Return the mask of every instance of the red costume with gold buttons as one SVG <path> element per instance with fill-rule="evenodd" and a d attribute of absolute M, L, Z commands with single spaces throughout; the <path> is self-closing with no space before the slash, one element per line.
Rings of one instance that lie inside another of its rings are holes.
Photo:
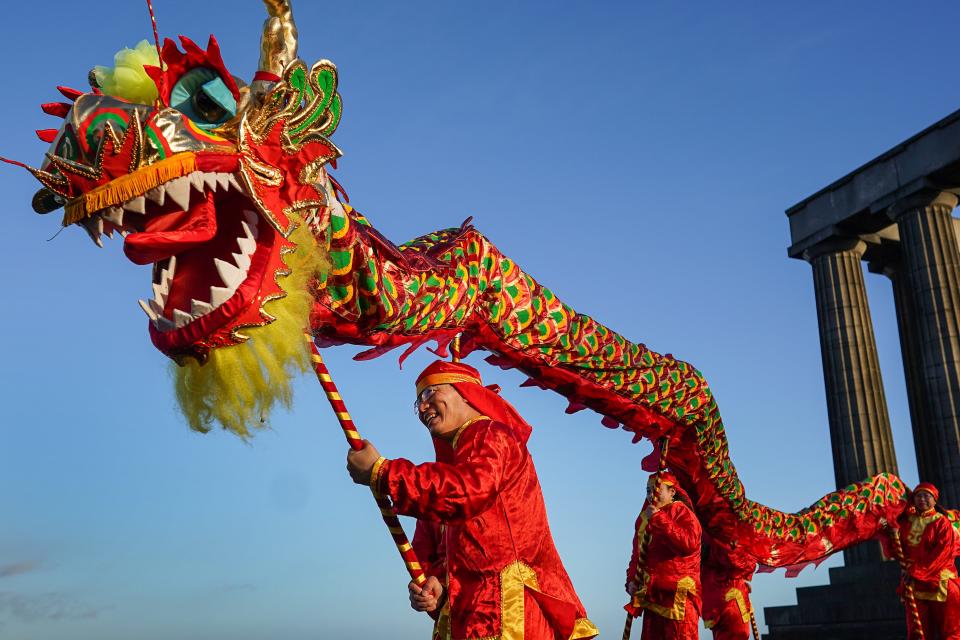
<path fill-rule="evenodd" d="M 692 510 L 679 499 L 664 506 L 647 518 L 646 503 L 636 522 L 632 556 L 627 571 L 627 584 L 633 583 L 637 588 L 625 610 L 636 616 L 643 613 L 642 640 L 697 640 L 701 607 L 700 594 L 701 527 Z M 671 474 L 662 472 L 660 483 L 674 487 L 677 496 L 688 500 Z M 647 535 L 649 538 L 641 559 L 641 542 Z"/>
<path fill-rule="evenodd" d="M 906 574 L 903 579 L 912 581 L 915 599 L 926 640 L 960 640 L 960 586 L 954 560 L 960 550 L 960 542 L 956 533 L 946 516 L 934 509 L 920 513 L 912 506 L 906 510 L 897 523 L 906 564 Z M 937 500 L 939 491 L 931 483 L 921 483 L 913 492 L 927 491 Z M 919 637 L 909 614 L 907 615 L 908 639 L 913 640 Z M 895 557 L 889 540 L 885 536 L 881 540 L 887 557 Z M 903 581 L 899 590 L 903 597 Z"/>
<path fill-rule="evenodd" d="M 535 468 L 525 444 L 532 429 L 494 390 L 482 386 L 479 373 L 468 365 L 440 361 L 432 364 L 418 378 L 418 393 L 427 386 L 451 383 L 469 404 L 484 415 L 462 426 L 454 437 L 452 454 L 447 461 L 416 465 L 405 459 L 387 460 L 374 471 L 373 487 L 391 498 L 398 513 L 420 519 L 416 541 L 418 553 L 434 560 L 426 570 L 445 583 L 448 621 L 438 621 L 440 635 L 455 639 L 543 640 L 592 638 L 599 632 L 589 620 L 555 549 Z M 440 540 L 436 539 L 438 522 L 443 524 Z"/>

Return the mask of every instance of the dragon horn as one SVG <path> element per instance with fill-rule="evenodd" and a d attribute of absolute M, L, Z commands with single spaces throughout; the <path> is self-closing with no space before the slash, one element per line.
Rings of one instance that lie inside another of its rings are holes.
<path fill-rule="evenodd" d="M 259 70 L 255 80 L 264 79 L 273 76 L 278 79 L 287 65 L 297 58 L 297 30 L 294 22 L 290 0 L 263 0 L 269 16 L 264 23 L 260 55 Z"/>

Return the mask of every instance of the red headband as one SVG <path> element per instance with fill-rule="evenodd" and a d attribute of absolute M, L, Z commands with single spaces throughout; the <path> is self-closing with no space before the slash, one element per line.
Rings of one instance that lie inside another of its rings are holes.
<path fill-rule="evenodd" d="M 441 384 L 450 384 L 473 408 L 489 418 L 507 425 L 511 428 L 518 439 L 524 444 L 533 430 L 519 414 L 514 407 L 498 395 L 499 389 L 496 385 L 483 386 L 479 371 L 470 365 L 439 360 L 429 365 L 417 378 L 416 389 L 418 396 L 426 387 Z"/>
<path fill-rule="evenodd" d="M 930 493 L 934 499 L 935 502 L 939 500 L 939 492 L 935 485 L 931 483 L 927 482 L 922 482 L 917 485 L 913 491 L 913 494 L 923 491 Z"/>
<path fill-rule="evenodd" d="M 676 477 L 671 473 L 667 471 L 659 472 L 660 482 L 663 485 L 671 487 L 675 490 L 675 499 L 678 499 L 688 505 L 692 505 L 692 502 L 689 496 L 680 485 Z M 653 484 L 659 474 L 655 473 L 648 478 L 648 484 Z"/>

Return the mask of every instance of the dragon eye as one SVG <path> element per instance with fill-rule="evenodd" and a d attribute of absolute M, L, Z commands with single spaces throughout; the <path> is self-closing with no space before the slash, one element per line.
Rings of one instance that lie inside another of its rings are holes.
<path fill-rule="evenodd" d="M 217 72 L 207 67 L 197 67 L 190 70 L 179 79 L 172 90 L 170 96 L 170 105 L 190 118 L 199 127 L 205 129 L 214 129 L 236 114 L 236 100 Z"/>
<path fill-rule="evenodd" d="M 206 92 L 201 90 L 192 95 L 191 103 L 196 113 L 200 115 L 204 121 L 216 123 L 223 122 L 226 118 L 227 111 L 213 100 Z"/>

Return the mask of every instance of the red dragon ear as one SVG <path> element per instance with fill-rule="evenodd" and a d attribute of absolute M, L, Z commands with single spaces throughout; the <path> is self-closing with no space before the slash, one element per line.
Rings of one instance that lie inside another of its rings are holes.
<path fill-rule="evenodd" d="M 176 44 L 169 38 L 165 39 L 160 55 L 164 68 L 144 64 L 144 70 L 156 84 L 161 102 L 165 106 L 170 106 L 170 96 L 173 88 L 183 75 L 194 68 L 205 67 L 216 71 L 235 99 L 239 101 L 240 97 L 239 88 L 223 62 L 219 46 L 214 36 L 209 36 L 206 52 L 186 36 L 180 35 L 179 39 L 184 51 L 179 50 Z"/>

